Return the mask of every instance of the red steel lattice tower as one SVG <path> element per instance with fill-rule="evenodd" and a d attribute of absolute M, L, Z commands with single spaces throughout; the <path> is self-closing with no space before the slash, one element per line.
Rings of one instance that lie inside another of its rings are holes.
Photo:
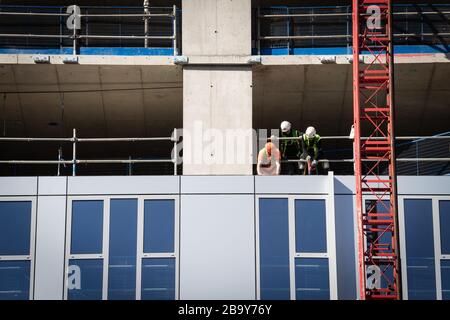
<path fill-rule="evenodd" d="M 392 0 L 353 0 L 352 6 L 353 32 L 353 87 L 354 109 L 354 150 L 356 185 L 356 202 L 358 225 L 358 250 L 360 299 L 401 299 L 400 262 L 398 239 L 396 169 L 395 160 L 394 105 L 393 76 L 394 61 L 392 37 Z"/>

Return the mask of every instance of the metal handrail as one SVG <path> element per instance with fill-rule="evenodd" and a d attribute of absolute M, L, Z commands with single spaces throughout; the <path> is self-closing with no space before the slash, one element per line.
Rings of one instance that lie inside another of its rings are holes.
<path fill-rule="evenodd" d="M 10 12 L 0 11 L 0 15 L 10 15 L 15 16 L 13 15 L 22 16 L 69 16 L 69 14 L 67 13 L 46 13 L 28 12 Z"/>
<path fill-rule="evenodd" d="M 0 37 L 20 37 L 39 38 L 71 38 L 74 36 L 72 35 L 56 35 L 38 34 L 0 34 Z"/>
<path fill-rule="evenodd" d="M 70 39 L 74 38 L 78 38 L 80 39 L 84 38 L 86 39 L 90 38 L 105 39 L 144 39 L 165 40 L 170 40 L 175 39 L 175 36 L 136 36 L 132 35 L 128 36 L 124 36 L 102 35 L 79 35 L 75 36 L 71 35 L 57 35 L 35 34 L 0 34 L 0 37 L 11 37 L 40 38 L 70 38 Z"/>
<path fill-rule="evenodd" d="M 329 17 L 334 16 L 350 16 L 353 14 L 349 13 L 310 13 L 308 14 L 261 14 L 257 16 L 260 18 L 280 18 L 291 17 L 289 18 L 298 17 L 318 17 L 325 16 Z M 446 14 L 450 14 L 450 11 L 444 11 L 442 12 L 394 12 L 393 15 L 423 15 Z"/>
<path fill-rule="evenodd" d="M 76 160 L 76 163 L 79 164 L 83 163 L 88 164 L 90 163 L 95 164 L 108 164 L 121 163 L 123 164 L 128 163 L 128 164 L 135 163 L 173 163 L 173 159 L 118 159 L 100 160 L 93 159 L 89 160 Z"/>
<path fill-rule="evenodd" d="M 396 161 L 399 162 L 450 162 L 450 158 L 397 158 Z M 353 163 L 356 161 L 353 159 L 321 159 L 323 160 L 318 160 L 319 163 L 343 163 L 347 162 L 349 163 Z M 281 160 L 281 162 L 307 162 L 307 160 L 303 159 L 289 159 L 285 160 Z M 376 162 L 380 161 L 382 162 L 389 161 L 386 159 L 376 159 L 370 160 L 372 159 L 365 159 L 367 160 L 363 160 L 363 162 Z"/>
<path fill-rule="evenodd" d="M 80 14 L 79 17 L 106 17 L 104 18 L 111 17 L 173 17 L 175 16 L 171 13 L 163 14 L 141 13 L 143 14 Z M 66 13 L 47 13 L 25 12 L 10 12 L 0 11 L 0 15 L 6 15 L 29 16 L 70 16 L 70 14 Z"/>
<path fill-rule="evenodd" d="M 78 138 L 77 141 L 82 142 L 134 142 L 153 141 L 170 141 L 173 139 L 170 137 L 147 137 L 145 138 Z"/>
<path fill-rule="evenodd" d="M 349 34 L 345 35 L 324 35 L 302 36 L 259 36 L 258 39 L 263 40 L 292 40 L 313 39 L 325 39 L 346 38 L 350 38 L 353 36 Z M 437 32 L 439 33 L 409 33 L 397 34 L 393 34 L 394 37 L 411 37 L 434 36 L 450 36 L 450 33 L 441 33 Z M 384 35 L 379 35 L 382 36 Z"/>
<path fill-rule="evenodd" d="M 120 35 L 122 36 L 106 35 L 78 35 L 77 38 L 83 39 L 81 38 L 89 39 L 87 38 L 107 39 L 145 39 L 166 40 L 172 40 L 176 38 L 175 36 L 148 36 L 144 35 L 142 36 L 138 36 L 132 35 L 126 36 Z"/>
<path fill-rule="evenodd" d="M 438 158 L 397 158 L 396 161 L 399 162 L 450 162 L 450 157 L 442 157 Z M 435 139 L 440 140 L 445 139 L 449 139 L 450 141 L 450 136 L 444 136 L 437 135 L 433 136 L 400 136 L 395 138 L 395 140 L 412 140 Z M 356 161 L 353 159 L 323 159 L 318 161 L 320 163 L 353 163 Z M 353 138 L 349 136 L 324 136 L 320 138 L 323 140 L 353 140 Z M 277 140 L 301 140 L 303 137 L 273 137 Z M 281 160 L 281 162 L 292 162 L 297 163 L 302 162 L 306 163 L 308 161 L 304 159 L 288 159 L 286 160 Z M 388 160 L 372 159 L 362 160 L 366 162 L 387 161 Z M 386 140 L 386 138 L 380 137 L 370 137 L 370 141 L 371 140 Z M 368 140 L 369 137 L 361 137 L 361 140 Z"/>
<path fill-rule="evenodd" d="M 440 136 L 434 135 L 436 136 L 399 136 L 394 138 L 397 140 L 411 140 L 430 139 L 450 139 L 450 136 Z M 321 136 L 321 139 L 326 140 L 342 140 L 344 139 L 353 140 L 353 138 L 349 136 Z M 303 138 L 301 137 L 274 137 L 278 140 L 300 140 Z M 387 138 L 379 137 L 370 137 L 371 140 L 384 140 Z M 361 140 L 365 140 L 369 139 L 369 137 L 361 137 Z M 1 137 L 0 140 L 1 142 Z"/>

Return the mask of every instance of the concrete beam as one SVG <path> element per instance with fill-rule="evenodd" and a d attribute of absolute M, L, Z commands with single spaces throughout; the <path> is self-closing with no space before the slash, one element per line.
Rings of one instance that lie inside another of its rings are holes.
<path fill-rule="evenodd" d="M 275 55 L 271 56 L 261 56 L 262 64 L 265 65 L 303 65 L 326 64 L 330 64 L 330 60 L 334 57 L 336 61 L 332 64 L 352 64 L 353 55 L 334 55 L 336 56 L 328 55 Z M 400 64 L 434 63 L 450 63 L 450 57 L 449 55 L 438 53 L 440 54 L 395 54 L 395 63 Z M 373 56 L 369 55 L 365 55 L 363 58 L 363 63 L 367 64 L 373 62 Z"/>
<path fill-rule="evenodd" d="M 206 65 L 210 64 L 219 65 L 227 65 L 258 64 L 259 57 L 262 65 L 295 65 L 348 64 L 352 64 L 352 55 L 288 55 L 258 56 L 247 54 L 215 54 L 203 53 L 187 55 L 188 59 L 187 65 Z M 172 66 L 176 64 L 173 56 L 123 56 L 101 55 L 78 55 L 78 65 L 143 65 Z M 399 54 L 395 55 L 395 62 L 399 64 L 438 63 L 450 63 L 450 55 L 440 54 Z M 0 54 L 0 64 L 6 65 L 15 64 L 36 64 L 34 57 L 43 55 L 15 54 Z M 64 59 L 68 57 L 73 57 L 70 55 L 49 55 L 49 64 L 65 64 Z M 373 59 L 371 55 L 363 56 L 363 63 L 371 63 Z"/>
<path fill-rule="evenodd" d="M 78 64 L 81 65 L 174 65 L 174 58 L 171 56 L 124 56 L 102 55 L 78 55 Z M 0 54 L 0 64 L 36 64 L 35 59 L 36 56 L 46 56 L 50 57 L 49 64 L 65 64 L 64 59 L 68 57 L 73 57 L 70 55 L 54 55 L 32 54 L 34 55 L 26 54 Z"/>

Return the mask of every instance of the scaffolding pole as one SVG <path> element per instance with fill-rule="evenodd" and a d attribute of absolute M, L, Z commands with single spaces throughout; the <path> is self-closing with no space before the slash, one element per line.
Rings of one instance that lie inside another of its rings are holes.
<path fill-rule="evenodd" d="M 149 34 L 149 16 L 150 12 L 149 7 L 149 0 L 144 0 L 144 13 L 145 15 L 143 19 L 144 19 L 144 34 L 146 38 L 145 37 L 144 43 L 144 47 L 147 48 L 148 48 L 148 41 L 149 39 L 147 38 Z"/>
<path fill-rule="evenodd" d="M 77 140 L 76 133 L 76 129 L 73 129 L 72 146 L 72 176 L 76 176 L 76 162 L 77 164 L 76 155 Z"/>

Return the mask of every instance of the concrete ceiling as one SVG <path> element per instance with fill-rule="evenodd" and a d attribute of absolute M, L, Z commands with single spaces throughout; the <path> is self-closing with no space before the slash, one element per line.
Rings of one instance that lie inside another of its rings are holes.
<path fill-rule="evenodd" d="M 169 136 L 174 128 L 182 126 L 182 69 L 176 66 L 127 66 L 57 65 L 0 65 L 0 91 L 17 92 L 29 92 L 17 94 L 7 94 L 6 103 L 0 98 L 1 135 L 6 132 L 6 136 L 70 136 L 73 128 L 77 128 L 79 136 L 89 137 L 156 136 L 162 135 Z M 161 88 L 163 89 L 130 90 L 140 88 Z M 28 93 L 42 90 L 48 93 Z"/>
<path fill-rule="evenodd" d="M 0 96 L 0 134 L 8 136 L 54 137 L 71 135 L 72 128 L 77 128 L 79 136 L 90 137 L 155 136 L 170 135 L 174 127 L 182 127 L 182 68 L 175 66 L 143 66 L 43 65 L 21 65 L 0 65 L 0 91 L 17 92 L 43 91 L 48 93 L 23 93 L 6 95 L 6 104 Z M 309 125 L 316 125 L 324 135 L 347 135 L 352 122 L 351 65 L 338 64 L 334 65 L 289 65 L 255 66 L 253 76 L 253 127 L 258 128 L 276 128 L 282 120 L 290 119 L 296 127 L 303 129 Z M 396 82 L 397 135 L 431 134 L 450 130 L 450 63 L 425 63 L 405 64 L 397 64 L 395 72 Z M 147 90 L 123 90 L 142 88 L 170 88 Z"/>
<path fill-rule="evenodd" d="M 323 135 L 348 135 L 353 120 L 352 102 L 352 72 L 351 65 L 310 65 L 280 66 L 259 66 L 254 69 L 253 78 L 253 106 L 254 126 L 260 128 L 277 128 L 281 120 L 291 120 L 294 126 L 303 130 L 309 125 L 316 125 Z M 416 64 L 397 64 L 395 70 L 397 135 L 424 135 L 450 131 L 450 63 L 430 63 Z"/>

